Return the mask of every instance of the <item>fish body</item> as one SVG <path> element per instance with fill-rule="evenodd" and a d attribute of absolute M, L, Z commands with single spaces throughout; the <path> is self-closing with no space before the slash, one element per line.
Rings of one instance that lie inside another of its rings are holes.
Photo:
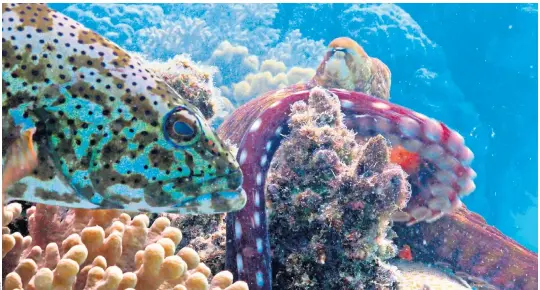
<path fill-rule="evenodd" d="M 27 130 L 34 130 L 33 143 L 38 162 L 32 172 L 8 185 L 7 200 L 19 200 L 79 208 L 114 208 L 137 211 L 189 213 L 214 213 L 238 210 L 245 205 L 245 194 L 241 188 L 243 176 L 232 153 L 207 124 L 199 110 L 187 102 L 164 82 L 153 75 L 140 61 L 113 43 L 73 20 L 41 4 L 2 4 L 3 37 L 2 42 L 3 63 L 2 78 L 2 135 L 3 167 L 5 172 L 15 168 L 6 161 L 12 159 L 13 147 Z"/>

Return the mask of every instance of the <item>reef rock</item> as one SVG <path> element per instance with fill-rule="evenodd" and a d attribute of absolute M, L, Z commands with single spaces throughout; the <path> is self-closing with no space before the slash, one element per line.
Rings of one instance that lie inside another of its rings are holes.
<path fill-rule="evenodd" d="M 385 260 L 395 256 L 397 250 L 390 240 L 395 235 L 390 227 L 392 213 L 404 208 L 410 196 L 410 186 L 402 169 L 389 161 L 389 149 L 386 140 L 380 135 L 367 139 L 355 139 L 355 134 L 343 126 L 339 99 L 326 90 L 312 90 L 308 103 L 298 102 L 293 105 L 290 124 L 291 130 L 290 137 L 284 141 L 274 157 L 268 179 L 269 227 L 275 276 L 275 287 L 283 289 L 390 289 L 397 285 L 395 268 L 386 264 Z"/>

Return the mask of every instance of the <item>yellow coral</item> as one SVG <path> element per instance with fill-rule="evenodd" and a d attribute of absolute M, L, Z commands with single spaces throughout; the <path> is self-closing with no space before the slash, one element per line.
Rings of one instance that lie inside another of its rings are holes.
<path fill-rule="evenodd" d="M 2 257 L 5 257 L 8 252 L 14 249 L 17 245 L 24 248 L 23 244 L 24 240 L 21 235 L 17 233 L 11 234 L 9 228 L 6 226 L 13 220 L 20 216 L 22 210 L 22 206 L 17 203 L 13 203 L 4 207 L 2 212 L 3 216 L 2 223 L 3 221 L 2 234 Z M 26 243 L 28 244 L 29 242 L 27 238 Z"/>
<path fill-rule="evenodd" d="M 134 217 L 114 210 L 103 210 L 95 211 L 78 209 L 64 210 L 57 207 L 38 205 L 28 210 L 28 230 L 34 237 L 24 237 L 19 233 L 10 234 L 8 229 L 3 237 L 4 250 L 3 255 L 3 270 L 9 272 L 4 281 L 4 289 L 60 289 L 108 290 L 121 289 L 149 290 L 156 289 L 185 289 L 189 290 L 204 289 L 248 289 L 246 284 L 242 282 L 232 283 L 232 274 L 228 272 L 219 272 L 210 283 L 211 270 L 203 263 L 195 250 L 186 247 L 175 253 L 176 248 L 182 240 L 182 235 L 179 229 L 170 226 L 170 219 L 163 217 L 156 219 L 151 225 L 148 217 L 142 214 Z M 4 208 L 4 212 L 13 212 L 12 217 L 20 216 L 19 205 L 10 205 Z"/>

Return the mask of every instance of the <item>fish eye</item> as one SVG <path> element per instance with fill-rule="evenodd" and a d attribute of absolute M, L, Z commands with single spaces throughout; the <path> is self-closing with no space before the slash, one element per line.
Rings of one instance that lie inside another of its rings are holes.
<path fill-rule="evenodd" d="M 196 142 L 200 137 L 201 132 L 200 127 L 200 122 L 196 115 L 184 106 L 178 106 L 169 112 L 165 117 L 165 121 L 163 127 L 164 134 L 167 141 L 177 147 L 182 147 L 189 146 Z"/>

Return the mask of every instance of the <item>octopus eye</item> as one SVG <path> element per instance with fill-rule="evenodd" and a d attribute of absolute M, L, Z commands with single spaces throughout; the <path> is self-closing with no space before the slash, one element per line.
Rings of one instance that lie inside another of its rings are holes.
<path fill-rule="evenodd" d="M 196 142 L 200 137 L 201 132 L 199 120 L 196 115 L 185 107 L 179 106 L 172 110 L 166 115 L 163 129 L 166 139 L 176 147 L 182 147 L 189 146 Z"/>
<path fill-rule="evenodd" d="M 347 48 L 341 47 L 335 47 L 331 49 L 331 53 L 333 54 L 339 51 L 342 52 L 346 53 L 348 52 Z"/>

